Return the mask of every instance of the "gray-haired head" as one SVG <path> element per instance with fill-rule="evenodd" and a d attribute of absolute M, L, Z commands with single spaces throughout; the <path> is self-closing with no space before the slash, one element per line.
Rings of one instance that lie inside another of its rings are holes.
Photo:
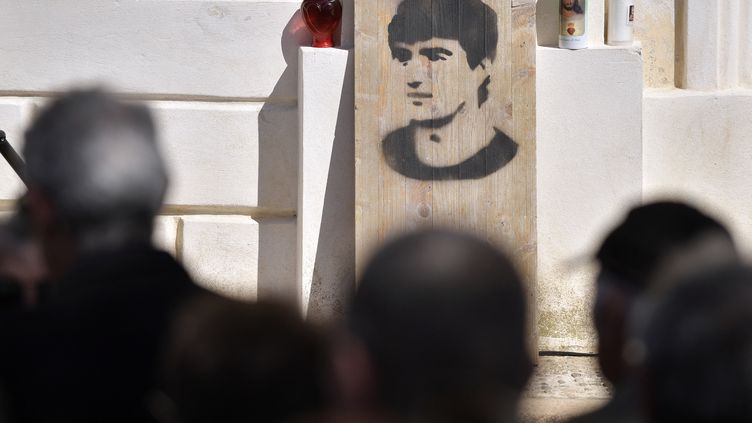
<path fill-rule="evenodd" d="M 99 89 L 71 92 L 54 101 L 41 112 L 27 132 L 24 150 L 30 187 L 42 191 L 54 210 L 55 219 L 66 226 L 80 248 L 137 241 L 148 241 L 151 235 L 152 222 L 162 203 L 167 185 L 167 172 L 156 143 L 155 127 L 150 112 L 145 106 L 126 103 Z"/>

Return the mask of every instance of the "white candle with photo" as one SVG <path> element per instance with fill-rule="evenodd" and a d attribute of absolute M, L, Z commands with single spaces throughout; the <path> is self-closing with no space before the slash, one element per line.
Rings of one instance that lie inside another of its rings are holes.
<path fill-rule="evenodd" d="M 587 9 L 587 0 L 560 0 L 560 24 L 559 47 L 566 49 L 583 49 L 588 47 Z"/>
<path fill-rule="evenodd" d="M 635 0 L 609 0 L 608 11 L 608 23 L 607 44 L 617 46 L 627 46 L 633 44 L 634 32 L 635 6 Z"/>

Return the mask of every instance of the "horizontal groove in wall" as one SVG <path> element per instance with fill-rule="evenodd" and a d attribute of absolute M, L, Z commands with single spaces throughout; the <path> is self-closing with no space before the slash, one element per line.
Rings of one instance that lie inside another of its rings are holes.
<path fill-rule="evenodd" d="M 542 357 L 597 357 L 598 353 L 583 353 L 563 351 L 541 351 L 537 354 Z"/>
<path fill-rule="evenodd" d="M 294 218 L 298 215 L 295 209 L 287 209 L 263 207 L 233 206 L 205 205 L 165 205 L 159 213 L 162 215 L 235 215 L 248 216 L 252 218 Z"/>
<path fill-rule="evenodd" d="M 16 200 L 0 200 L 0 212 L 4 212 L 13 211 L 16 209 Z"/>
<path fill-rule="evenodd" d="M 152 101 L 183 101 L 202 102 L 225 103 L 264 103 L 289 106 L 297 106 L 297 98 L 280 96 L 274 97 L 230 97 L 203 95 L 170 94 L 156 93 L 122 93 L 117 93 L 124 98 L 131 100 Z M 57 97 L 62 95 L 63 91 L 4 91 L 0 90 L 0 97 L 26 97 L 30 98 L 41 97 Z"/>
<path fill-rule="evenodd" d="M 193 215 L 232 215 L 247 216 L 255 219 L 266 218 L 294 218 L 298 215 L 295 209 L 274 208 L 266 207 L 233 206 L 211 205 L 175 205 L 169 204 L 163 206 L 160 215 L 174 216 Z M 16 210 L 16 200 L 0 200 L 0 212 L 7 212 Z"/>

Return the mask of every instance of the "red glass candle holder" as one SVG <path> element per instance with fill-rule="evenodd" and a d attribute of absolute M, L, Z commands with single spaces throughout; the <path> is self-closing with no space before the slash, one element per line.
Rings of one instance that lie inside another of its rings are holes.
<path fill-rule="evenodd" d="M 330 47 L 334 47 L 333 35 L 338 28 L 342 18 L 342 5 L 340 0 L 304 0 L 301 6 L 301 11 L 307 26 L 313 35 L 313 47 L 318 47 L 323 48 Z"/>

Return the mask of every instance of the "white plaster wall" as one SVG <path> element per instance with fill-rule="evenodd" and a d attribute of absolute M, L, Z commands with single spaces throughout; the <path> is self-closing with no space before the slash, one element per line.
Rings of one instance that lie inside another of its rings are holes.
<path fill-rule="evenodd" d="M 537 50 L 537 107 L 538 241 L 538 315 L 541 351 L 595 352 L 596 341 L 592 328 L 590 313 L 593 297 L 593 270 L 589 260 L 605 232 L 621 215 L 626 208 L 640 201 L 642 186 L 642 62 L 639 48 L 610 48 L 602 47 L 573 51 L 542 47 Z"/>
<path fill-rule="evenodd" d="M 640 71 L 636 63 L 611 52 L 611 63 L 599 62 L 593 44 L 590 51 L 572 53 L 540 48 L 538 59 L 539 311 L 542 349 L 592 353 L 596 341 L 590 328 L 593 279 L 592 270 L 578 258 L 592 254 L 608 227 L 625 212 L 628 206 L 644 201 L 667 198 L 692 201 L 728 223 L 744 253 L 752 254 L 752 193 L 750 189 L 752 149 L 750 144 L 752 101 L 749 78 L 752 55 L 752 4 L 744 0 L 637 0 L 636 45 L 641 45 L 645 89 L 640 100 L 628 95 L 639 88 L 629 83 Z M 556 44 L 552 30 L 556 17 L 556 0 L 539 0 L 539 42 L 544 45 Z M 582 124 L 566 125 L 565 116 L 584 110 Z M 623 122 L 636 123 L 631 132 L 624 132 Z M 585 106 L 572 106 L 582 96 Z M 632 140 L 619 146 L 613 140 Z M 581 86 L 575 90 L 573 80 Z"/>
<path fill-rule="evenodd" d="M 703 92 L 679 90 L 646 92 L 644 116 L 645 126 L 644 185 L 646 198 L 686 198 L 704 207 L 728 224 L 734 233 L 738 244 L 748 256 L 752 253 L 752 158 L 752 119 L 752 90 L 721 91 L 710 94 Z"/>
<path fill-rule="evenodd" d="M 82 0 L 74 2 L 46 0 L 0 0 L 0 19 L 3 65 L 0 71 L 0 125 L 16 148 L 21 148 L 23 131 L 40 105 L 70 87 L 103 83 L 151 106 L 160 131 L 162 149 L 172 175 L 164 216 L 157 219 L 155 243 L 183 261 L 199 282 L 212 289 L 241 298 L 283 296 L 294 300 L 297 294 L 295 269 L 298 181 L 297 47 L 310 43 L 310 36 L 298 13 L 299 0 L 245 0 L 223 1 L 185 0 Z M 6 211 L 23 188 L 8 167 L 0 164 L 0 203 Z M 352 43 L 352 24 L 343 31 L 343 42 Z"/>
<path fill-rule="evenodd" d="M 752 253 L 752 203 L 749 180 L 752 176 L 752 169 L 749 165 L 752 154 L 750 139 L 752 124 L 749 117 L 752 112 L 752 92 L 748 77 L 752 60 L 752 4 L 745 0 L 715 0 L 705 1 L 683 0 L 678 2 L 677 29 L 681 42 L 677 44 L 677 86 L 682 89 L 646 90 L 644 104 L 644 187 L 646 198 L 687 198 L 708 209 L 729 224 L 735 233 L 739 245 L 746 254 Z"/>
<path fill-rule="evenodd" d="M 333 318 L 343 312 L 347 295 L 354 287 L 355 237 L 354 233 L 355 215 L 354 110 L 354 50 L 301 47 L 299 54 L 299 154 L 297 271 L 300 306 L 305 314 L 319 320 Z"/>
<path fill-rule="evenodd" d="M 19 148 L 23 131 L 37 107 L 51 96 L 72 85 L 102 82 L 152 105 L 163 137 L 163 149 L 174 178 L 167 207 L 158 221 L 155 242 L 181 259 L 204 284 L 220 291 L 245 298 L 286 296 L 325 315 L 341 307 L 341 291 L 352 285 L 334 286 L 315 302 L 305 293 L 315 282 L 316 262 L 329 278 L 352 278 L 351 256 L 345 250 L 353 227 L 342 208 L 330 209 L 331 204 L 346 203 L 348 184 L 332 184 L 330 172 L 345 177 L 351 170 L 305 166 L 326 157 L 342 166 L 343 152 L 333 144 L 341 125 L 352 120 L 318 122 L 298 109 L 305 99 L 298 99 L 298 47 L 311 41 L 297 13 L 300 0 L 81 0 L 73 3 L 48 0 L 0 0 L 0 49 L 5 63 L 0 70 L 0 125 Z M 538 52 L 538 149 L 539 311 L 542 350 L 592 352 L 595 346 L 589 315 L 593 274 L 586 261 L 609 226 L 642 197 L 687 195 L 715 211 L 732 224 L 747 252 L 752 244 L 748 161 L 752 153 L 748 146 L 752 51 L 752 7 L 744 0 L 689 0 L 685 6 L 708 7 L 715 12 L 704 18 L 696 9 L 680 9 L 679 28 L 691 17 L 696 33 L 675 46 L 673 0 L 639 0 L 637 37 L 643 40 L 643 60 L 638 49 L 603 48 L 603 0 L 591 0 L 591 50 L 572 52 L 542 47 Z M 539 44 L 556 45 L 556 0 L 539 0 Z M 0 165 L 0 205 L 6 208 L 22 188 L 8 168 Z M 299 124 L 322 129 L 324 150 L 302 150 Z M 712 61 L 687 55 L 687 46 L 703 47 L 702 34 L 715 34 L 711 45 Z M 352 0 L 345 0 L 345 20 L 341 38 L 344 46 L 353 46 Z M 331 88 L 339 97 L 326 100 L 339 113 L 349 97 L 338 75 Z M 322 226 L 315 225 L 328 219 L 345 222 L 321 245 Z M 672 89 L 676 72 L 678 86 L 694 81 L 704 91 Z M 718 24 L 738 17 L 740 21 L 728 30 Z M 643 73 L 646 86 L 664 89 L 642 91 Z M 306 185 L 305 174 L 319 179 Z M 312 215 L 301 210 L 313 203 Z M 728 14 L 727 4 L 739 13 Z M 675 55 L 681 59 L 672 70 Z"/>

